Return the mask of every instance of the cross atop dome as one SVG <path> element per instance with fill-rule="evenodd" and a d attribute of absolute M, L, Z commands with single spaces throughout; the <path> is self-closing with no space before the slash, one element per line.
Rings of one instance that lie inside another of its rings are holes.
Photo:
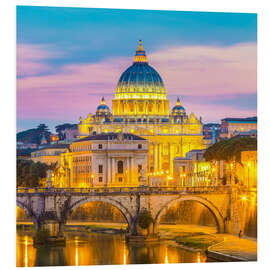
<path fill-rule="evenodd" d="M 140 40 L 139 39 L 139 44 L 138 51 L 143 51 L 142 45 L 142 41 Z"/>
<path fill-rule="evenodd" d="M 145 51 L 144 51 L 142 46 L 142 42 L 143 41 L 139 40 L 139 45 L 138 50 L 137 50 L 134 58 L 134 62 L 136 63 L 140 62 L 142 63 L 146 63 L 147 61 Z"/>

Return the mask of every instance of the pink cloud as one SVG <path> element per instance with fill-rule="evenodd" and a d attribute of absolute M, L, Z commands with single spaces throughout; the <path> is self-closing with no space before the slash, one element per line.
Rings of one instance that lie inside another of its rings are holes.
<path fill-rule="evenodd" d="M 17 80 L 17 107 L 19 116 L 25 118 L 41 118 L 60 119 L 68 116 L 76 120 L 80 115 L 84 117 L 90 112 L 94 112 L 96 107 L 99 103 L 101 95 L 108 95 L 107 103 L 111 106 L 111 99 L 115 91 L 116 85 L 122 73 L 133 61 L 134 56 L 108 59 L 100 62 L 87 64 L 71 64 L 62 66 L 57 74 L 53 74 L 42 76 L 35 76 L 41 71 L 45 71 L 48 66 L 40 61 L 55 56 L 41 47 L 36 47 L 30 46 L 24 46 L 18 49 L 20 74 L 26 74 L 30 76 Z M 255 93 L 257 88 L 256 70 L 257 66 L 256 44 L 240 44 L 235 46 L 225 47 L 199 46 L 186 46 L 161 50 L 148 55 L 148 61 L 160 74 L 164 80 L 167 93 L 172 95 L 209 96 Z M 228 116 L 249 116 L 254 111 L 235 108 L 233 106 L 186 103 L 185 107 L 188 111 L 192 111 L 197 115 L 201 115 L 206 119 L 212 119 L 215 111 L 214 119 L 219 119 Z"/>
<path fill-rule="evenodd" d="M 44 60 L 57 57 L 55 53 L 53 53 L 51 48 L 49 46 L 39 45 L 22 44 L 18 44 L 17 47 L 17 76 L 32 76 L 38 74 L 42 72 L 47 72 L 52 69 L 49 65 L 43 62 Z"/>
<path fill-rule="evenodd" d="M 258 112 L 254 109 L 243 109 L 241 108 L 218 104 L 196 104 L 189 102 L 185 102 L 184 107 L 185 105 L 186 111 L 189 115 L 192 112 L 199 118 L 201 115 L 203 123 L 216 121 L 227 117 L 245 117 L 256 116 Z"/>
<path fill-rule="evenodd" d="M 256 44 L 240 44 L 228 47 L 196 46 L 186 46 L 167 49 L 150 54 L 148 58 L 153 65 L 160 73 L 163 79 L 167 90 L 170 94 L 195 95 L 209 95 L 255 93 L 257 89 L 257 48 Z"/>

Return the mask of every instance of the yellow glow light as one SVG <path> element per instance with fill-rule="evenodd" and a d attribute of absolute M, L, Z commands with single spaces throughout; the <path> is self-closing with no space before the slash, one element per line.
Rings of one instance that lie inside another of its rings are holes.
<path fill-rule="evenodd" d="M 29 237 L 25 236 L 25 261 L 24 259 L 25 263 L 25 267 L 28 267 L 28 238 Z"/>
<path fill-rule="evenodd" d="M 249 161 L 248 163 L 248 167 L 252 166 L 251 165 Z"/>
<path fill-rule="evenodd" d="M 242 196 L 242 200 L 245 201 L 246 200 L 246 196 Z"/>

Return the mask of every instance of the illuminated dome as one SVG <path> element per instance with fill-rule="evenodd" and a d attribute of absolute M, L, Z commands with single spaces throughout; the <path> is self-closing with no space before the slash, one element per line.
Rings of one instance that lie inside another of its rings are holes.
<path fill-rule="evenodd" d="M 146 55 L 144 50 L 143 50 L 141 41 L 139 41 L 139 47 L 135 55 L 133 64 L 123 72 L 121 76 L 117 85 L 116 92 L 116 98 L 125 99 L 142 99 L 146 98 L 162 99 L 166 99 L 166 93 L 164 85 L 161 77 L 156 70 L 147 63 Z"/>
<path fill-rule="evenodd" d="M 181 115 L 185 114 L 185 110 L 183 106 L 181 106 L 180 100 L 178 97 L 177 100 L 176 104 L 172 109 L 172 114 L 175 115 Z"/>
<path fill-rule="evenodd" d="M 102 103 L 98 106 L 96 111 L 96 115 L 106 115 L 110 114 L 110 109 L 106 104 L 104 97 L 102 97 L 101 102 Z"/>

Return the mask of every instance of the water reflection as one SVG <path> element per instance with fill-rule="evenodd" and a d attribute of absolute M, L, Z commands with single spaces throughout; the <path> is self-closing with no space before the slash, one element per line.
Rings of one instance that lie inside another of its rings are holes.
<path fill-rule="evenodd" d="M 39 247 L 35 248 L 33 244 L 33 232 L 17 232 L 17 266 L 48 266 L 73 265 L 77 266 L 82 265 L 126 264 L 131 264 L 170 263 L 197 262 L 205 262 L 207 257 L 199 252 L 192 252 L 181 249 L 173 242 L 163 242 L 143 244 L 144 243 L 126 243 L 124 235 L 114 235 L 93 233 L 91 234 L 80 232 L 70 232 L 66 233 L 67 242 L 65 247 Z"/>

